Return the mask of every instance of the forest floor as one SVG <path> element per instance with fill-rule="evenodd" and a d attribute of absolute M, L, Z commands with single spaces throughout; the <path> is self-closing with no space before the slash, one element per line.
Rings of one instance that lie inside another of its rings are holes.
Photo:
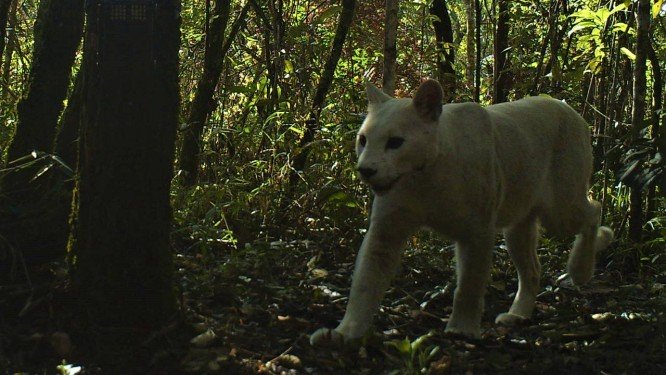
<path fill-rule="evenodd" d="M 449 374 L 535 374 L 666 374 L 666 286 L 662 276 L 630 279 L 613 270 L 599 270 L 591 284 L 580 289 L 558 281 L 566 256 L 565 251 L 540 251 L 543 267 L 542 288 L 534 318 L 520 326 L 509 329 L 492 324 L 496 315 L 507 310 L 517 287 L 515 272 L 500 245 L 496 251 L 492 282 L 488 289 L 481 340 L 471 340 L 445 335 L 443 331 L 450 312 L 455 279 L 452 247 L 437 241 L 412 241 L 403 259 L 403 265 L 383 303 L 374 325 L 376 333 L 366 338 L 362 347 L 337 350 L 310 347 L 308 335 L 320 326 L 334 327 L 344 314 L 356 249 L 345 240 L 328 238 L 320 241 L 305 241 L 256 243 L 239 250 L 203 253 L 183 250 L 177 257 L 180 298 L 187 334 L 167 335 L 162 350 L 152 357 L 153 373 L 212 374 L 256 373 L 271 374 Z M 60 352 L 71 363 L 83 366 L 82 374 L 111 373 L 76 355 L 77 338 L 67 336 L 44 314 L 54 314 L 48 307 L 59 294 L 42 290 L 32 297 L 46 299 L 39 308 L 24 313 L 21 319 L 0 313 L 0 374 L 27 373 L 56 374 L 54 360 Z M 0 295 L 0 309 L 21 300 L 14 289 L 5 288 Z"/>

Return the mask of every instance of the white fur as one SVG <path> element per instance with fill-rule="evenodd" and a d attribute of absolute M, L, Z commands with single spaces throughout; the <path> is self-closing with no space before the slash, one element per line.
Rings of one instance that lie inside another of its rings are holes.
<path fill-rule="evenodd" d="M 610 228 L 599 227 L 599 204 L 587 198 L 592 167 L 592 158 L 588 126 L 582 117 L 563 102 L 548 98 L 536 97 L 485 107 L 472 103 L 441 105 L 441 88 L 433 81 L 425 81 L 412 99 L 392 99 L 372 85 L 367 86 L 369 113 L 360 130 L 357 143 L 358 168 L 376 172 L 362 177 L 375 192 L 369 229 L 358 255 L 347 310 L 339 326 L 333 330 L 320 329 L 310 337 L 313 345 L 351 341 L 360 338 L 368 329 L 400 260 L 401 250 L 407 238 L 420 228 L 425 227 L 456 241 L 457 281 L 452 313 L 446 331 L 479 338 L 484 294 L 490 273 L 495 233 L 503 230 L 509 252 L 518 272 L 519 282 L 518 291 L 509 312 L 498 315 L 496 323 L 511 324 L 531 316 L 539 289 L 540 267 L 536 252 L 539 221 L 551 235 L 578 235 L 569 259 L 568 271 L 574 283 L 583 284 L 592 277 L 596 252 L 606 247 L 614 239 Z M 391 137 L 405 139 L 398 148 L 386 147 Z"/>

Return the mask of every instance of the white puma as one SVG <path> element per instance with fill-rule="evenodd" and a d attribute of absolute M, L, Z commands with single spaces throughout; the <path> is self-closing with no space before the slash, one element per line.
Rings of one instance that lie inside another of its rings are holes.
<path fill-rule="evenodd" d="M 589 130 L 585 120 L 565 103 L 551 98 L 532 97 L 513 102 L 483 107 L 475 103 L 449 104 L 442 106 L 442 89 L 436 81 L 428 80 L 419 87 L 413 99 L 393 99 L 369 83 L 366 88 L 369 102 L 368 114 L 357 135 L 358 172 L 375 193 L 369 228 L 357 258 L 347 310 L 340 324 L 333 330 L 322 328 L 313 333 L 310 340 L 313 345 L 348 342 L 362 337 L 368 329 L 400 260 L 401 250 L 408 237 L 420 228 L 428 228 L 456 242 L 457 280 L 452 313 L 445 331 L 479 338 L 485 290 L 490 277 L 492 252 L 497 231 L 503 230 L 508 250 L 517 270 L 519 282 L 518 291 L 509 311 L 496 317 L 496 323 L 512 324 L 531 316 L 539 288 L 540 266 L 536 252 L 539 221 L 552 235 L 578 235 L 568 260 L 568 273 L 575 284 L 585 284 L 593 275 L 596 252 L 606 247 L 614 239 L 612 229 L 599 227 L 600 205 L 587 197 L 592 169 L 592 158 Z"/>

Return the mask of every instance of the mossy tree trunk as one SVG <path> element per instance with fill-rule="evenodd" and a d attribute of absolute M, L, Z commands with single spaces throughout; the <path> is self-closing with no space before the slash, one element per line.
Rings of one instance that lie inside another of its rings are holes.
<path fill-rule="evenodd" d="M 6 34 L 6 30 L 8 21 L 9 12 L 12 0 L 0 0 L 0 56 L 2 56 L 4 51 Z"/>
<path fill-rule="evenodd" d="M 2 99 L 6 101 L 11 97 L 10 84 L 10 76 L 12 56 L 16 47 L 16 26 L 18 21 L 16 16 L 18 9 L 18 0 L 10 1 L 7 16 L 6 26 L 4 30 L 5 33 L 4 40 L 2 61 L 0 65 L 2 69 L 0 81 L 2 84 Z"/>
<path fill-rule="evenodd" d="M 39 6 L 35 29 L 33 58 L 26 95 L 18 104 L 18 124 L 7 154 L 7 160 L 11 162 L 37 151 L 51 153 L 53 146 L 56 127 L 70 83 L 70 75 L 83 30 L 84 0 L 42 0 Z M 57 167 L 53 159 L 45 158 L 46 163 L 36 163 L 32 166 L 20 168 L 6 175 L 0 182 L 0 226 L 2 233 L 11 245 L 22 250 L 24 258 L 30 263 L 42 263 L 64 255 L 67 233 L 67 219 L 69 203 L 62 201 L 59 197 L 59 186 L 56 179 L 46 178 L 33 178 L 50 165 Z"/>
<path fill-rule="evenodd" d="M 53 149 L 54 153 L 60 157 L 64 163 L 74 169 L 76 167 L 78 156 L 78 142 L 81 119 L 81 112 L 84 98 L 83 85 L 83 80 L 84 74 L 81 68 L 76 76 L 73 87 L 68 99 L 68 104 L 63 113 L 59 122 L 54 146 Z"/>
<path fill-rule="evenodd" d="M 139 339 L 167 322 L 177 312 L 172 283 L 173 268 L 169 237 L 172 214 L 169 198 L 170 186 L 172 178 L 179 103 L 178 85 L 179 9 L 177 0 L 163 0 L 156 7 L 146 6 L 125 19 L 127 6 L 108 0 L 103 0 L 87 8 L 88 29 L 84 50 L 84 95 L 79 161 L 79 176 L 75 193 L 76 211 L 70 245 L 73 267 L 72 277 L 77 294 L 83 303 L 82 316 L 92 319 L 92 326 L 110 328 L 117 333 L 122 332 L 125 339 Z"/>

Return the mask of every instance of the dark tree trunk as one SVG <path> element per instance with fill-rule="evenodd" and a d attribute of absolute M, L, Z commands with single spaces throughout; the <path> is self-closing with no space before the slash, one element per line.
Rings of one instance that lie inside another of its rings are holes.
<path fill-rule="evenodd" d="M 474 101 L 479 103 L 480 99 L 481 75 L 481 25 L 482 17 L 481 0 L 474 0 L 475 16 L 475 22 L 476 20 L 475 29 L 476 52 L 475 71 L 474 94 Z"/>
<path fill-rule="evenodd" d="M 183 142 L 179 158 L 179 168 L 184 172 L 183 184 L 187 186 L 196 184 L 199 166 L 199 154 L 201 150 L 202 133 L 207 119 L 214 107 L 213 98 L 215 90 L 219 80 L 223 65 L 224 57 L 223 45 L 225 32 L 229 17 L 230 0 L 216 0 L 212 20 L 207 28 L 206 43 L 204 62 L 204 71 L 198 82 L 194 97 L 190 107 L 186 128 L 183 134 Z"/>
<path fill-rule="evenodd" d="M 557 0 L 555 11 L 555 20 L 551 22 L 553 29 L 550 35 L 550 55 L 548 63 L 546 65 L 546 71 L 552 72 L 551 87 L 556 88 L 561 87 L 562 71 L 562 67 L 560 61 L 566 62 L 568 49 L 565 51 L 560 60 L 560 50 L 565 36 L 570 27 L 569 9 L 567 0 Z M 567 17 L 561 26 L 559 26 L 560 13 Z M 572 38 L 570 38 L 568 43 L 571 43 Z"/>
<path fill-rule="evenodd" d="M 396 78 L 397 42 L 397 32 L 399 20 L 398 14 L 399 10 L 399 4 L 398 0 L 386 0 L 385 3 L 384 54 L 383 67 L 383 83 L 382 88 L 385 93 L 391 96 L 394 96 Z"/>
<path fill-rule="evenodd" d="M 335 71 L 349 30 L 354 16 L 356 5 L 356 0 L 342 0 L 342 10 L 340 14 L 338 23 L 330 54 L 325 64 L 324 69 L 316 90 L 309 118 L 307 121 L 305 131 L 298 145 L 297 153 L 292 164 L 292 170 L 289 181 L 291 187 L 295 186 L 300 177 L 300 173 L 304 170 L 309 152 L 308 146 L 313 140 L 319 128 L 319 116 L 324 105 L 325 99 L 333 80 Z"/>
<path fill-rule="evenodd" d="M 557 25 L 560 11 L 559 0 L 551 0 L 551 3 L 549 11 L 548 26 L 548 32 L 541 43 L 539 56 L 535 72 L 535 76 L 530 93 L 532 95 L 537 95 L 539 91 L 539 86 L 542 76 L 543 66 L 547 48 L 549 43 L 551 43 L 551 54 L 553 51 L 553 41 L 556 37 L 557 33 Z M 506 0 L 500 0 L 500 8 L 502 3 L 506 3 Z M 551 55 L 551 59 L 556 59 L 557 57 Z M 499 33 L 499 17 L 498 20 L 498 28 L 497 32 Z"/>
<path fill-rule="evenodd" d="M 497 20 L 495 33 L 494 48 L 493 88 L 493 94 L 492 101 L 494 104 L 507 101 L 510 83 L 508 68 L 509 69 L 508 58 L 509 15 L 508 4 L 508 0 L 498 0 Z"/>
<path fill-rule="evenodd" d="M 54 0 L 43 0 L 40 4 L 35 29 L 34 56 L 31 69 L 27 95 L 18 105 L 19 122 L 8 153 L 8 160 L 12 161 L 26 155 L 35 150 L 48 152 L 52 149 L 57 121 L 63 106 L 63 101 L 66 96 L 72 66 L 74 61 L 75 53 L 81 39 L 83 23 L 83 0 L 58 1 Z M 3 180 L 2 185 L 4 192 L 25 188 L 26 183 L 32 178 L 31 171 L 24 173 L 16 173 Z"/>
<path fill-rule="evenodd" d="M 155 7 L 143 6 L 133 10 L 131 19 L 110 15 L 112 9 L 124 14 L 127 5 L 120 5 L 112 0 L 102 0 L 101 4 L 89 3 L 87 22 L 88 28 L 84 50 L 84 98 L 79 160 L 79 176 L 75 193 L 75 217 L 70 246 L 73 270 L 72 275 L 77 297 L 82 303 L 79 311 L 84 321 L 91 324 L 91 329 L 102 329 L 96 338 L 103 342 L 114 341 L 129 345 L 145 339 L 150 332 L 161 327 L 176 315 L 176 302 L 172 284 L 173 268 L 169 237 L 172 214 L 169 198 L 172 177 L 179 104 L 178 84 L 179 6 L 177 0 L 163 0 Z M 106 337 L 106 332 L 123 333 L 122 338 Z"/>
<path fill-rule="evenodd" d="M 19 121 L 7 155 L 10 162 L 28 155 L 35 150 L 50 153 L 53 148 L 56 126 L 66 95 L 75 54 L 82 36 L 83 20 L 83 0 L 42 0 L 39 7 L 35 28 L 35 37 L 33 57 L 26 97 L 18 104 Z M 58 200 L 58 190 L 51 178 L 32 179 L 39 173 L 44 173 L 45 163 L 36 163 L 31 167 L 21 168 L 5 176 L 0 183 L 3 200 L 0 211 L 0 226 L 3 230 L 3 235 L 14 245 L 22 250 L 24 258 L 30 263 L 42 263 L 64 255 L 67 232 L 67 212 L 62 212 L 60 204 L 53 204 L 53 199 Z"/>
<path fill-rule="evenodd" d="M 638 0 L 637 19 L 636 50 L 636 57 L 634 62 L 633 83 L 632 126 L 632 140 L 637 142 L 640 137 L 640 132 L 644 125 L 645 115 L 646 73 L 646 62 L 649 45 L 649 34 L 651 2 L 648 0 Z M 628 237 L 633 242 L 640 242 L 642 237 L 642 227 L 644 223 L 642 191 L 637 187 L 631 189 L 630 198 L 630 212 Z"/>
<path fill-rule="evenodd" d="M 436 17 L 433 23 L 437 46 L 437 62 L 438 80 L 442 86 L 444 94 L 444 102 L 450 102 L 455 98 L 456 92 L 456 76 L 454 68 L 454 64 L 455 58 L 453 44 L 453 33 L 452 24 L 446 0 L 434 0 L 430 8 L 430 14 Z"/>
<path fill-rule="evenodd" d="M 264 86 L 265 90 L 265 99 L 257 103 L 258 120 L 257 123 L 262 124 L 267 124 L 263 128 L 261 140 L 259 144 L 258 150 L 263 151 L 273 132 L 275 122 L 267 121 L 270 115 L 274 113 L 280 100 L 281 95 L 285 94 L 279 90 L 285 88 L 282 82 L 284 67 L 284 55 L 283 50 L 285 26 L 283 0 L 275 0 L 265 1 L 260 4 L 255 0 L 251 0 L 252 5 L 263 24 L 263 55 L 266 72 L 267 84 Z M 261 6 L 266 3 L 266 12 Z"/>
<path fill-rule="evenodd" d="M 13 0 L 0 0 L 0 56 L 2 56 L 4 51 L 5 43 L 7 26 L 10 7 Z"/>
<path fill-rule="evenodd" d="M 268 116 L 275 112 L 280 99 L 280 89 L 284 68 L 284 54 L 282 50 L 284 46 L 284 42 L 285 22 L 284 5 L 282 0 L 269 0 L 267 3 L 272 28 L 268 31 L 273 33 L 266 39 L 268 44 L 266 49 L 268 52 L 269 60 L 267 61 L 269 84 L 270 89 L 267 93 L 268 104 L 264 113 Z"/>

